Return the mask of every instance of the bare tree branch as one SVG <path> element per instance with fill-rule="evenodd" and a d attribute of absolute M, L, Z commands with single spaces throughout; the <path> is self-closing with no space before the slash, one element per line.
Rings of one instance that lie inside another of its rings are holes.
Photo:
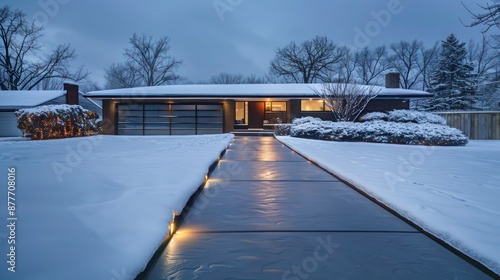
<path fill-rule="evenodd" d="M 472 16 L 473 22 L 469 24 L 464 24 L 465 26 L 470 27 L 481 25 L 485 25 L 485 29 L 481 32 L 486 33 L 493 27 L 499 27 L 500 19 L 500 1 L 494 0 L 493 3 L 489 3 L 485 5 L 477 4 L 477 6 L 484 12 L 480 13 L 473 13 L 462 1 L 462 4 Z"/>
<path fill-rule="evenodd" d="M 362 84 L 368 85 L 376 82 L 380 75 L 390 68 L 388 63 L 386 59 L 387 55 L 387 49 L 385 45 L 376 48 L 372 50 L 366 47 L 356 53 L 355 57 L 356 67 L 356 72 L 361 80 Z"/>
<path fill-rule="evenodd" d="M 26 19 L 26 15 L 21 10 L 11 10 L 9 6 L 4 6 L 0 11 L 0 88 L 3 90 L 11 90 L 32 89 L 36 87 L 46 79 L 59 78 L 70 80 L 77 82 L 82 80 L 87 77 L 88 73 L 83 70 L 83 66 L 72 72 L 70 62 L 76 58 L 76 54 L 69 44 L 65 45 L 59 45 L 52 53 L 46 54 L 40 54 L 42 51 L 39 41 L 42 36 L 43 27 L 36 26 L 34 22 L 29 23 Z"/>
<path fill-rule="evenodd" d="M 329 80 L 328 73 L 333 71 L 333 66 L 340 61 L 342 57 L 346 54 L 346 48 L 340 48 L 325 37 L 318 36 L 310 40 L 303 42 L 300 46 L 293 42 L 283 48 L 277 48 L 275 57 L 270 64 L 270 75 L 278 79 L 288 83 L 313 83 L 317 81 L 324 81 Z"/>
<path fill-rule="evenodd" d="M 125 63 L 121 64 L 113 64 L 106 70 L 107 84 L 108 88 L 130 87 L 145 86 L 155 86 L 174 83 L 181 78 L 177 73 L 177 68 L 182 65 L 182 61 L 176 59 L 170 55 L 170 39 L 167 37 L 162 37 L 156 41 L 150 36 L 144 34 L 138 35 L 134 33 L 129 40 L 130 47 L 124 51 Z"/>
<path fill-rule="evenodd" d="M 210 84 L 262 84 L 266 83 L 265 79 L 263 78 L 258 77 L 255 75 L 251 75 L 247 77 L 245 77 L 241 74 L 234 74 L 226 73 L 222 72 L 217 75 L 212 76 L 209 81 Z"/>
<path fill-rule="evenodd" d="M 331 110 L 334 116 L 337 121 L 355 121 L 366 107 L 369 102 L 378 95 L 380 89 L 373 86 L 355 84 L 337 83 L 333 83 L 329 84 L 323 84 L 320 90 L 313 89 L 315 93 L 325 101 L 325 105 Z"/>
<path fill-rule="evenodd" d="M 415 40 L 411 42 L 401 41 L 398 43 L 394 43 L 390 45 L 391 55 L 389 55 L 388 59 L 391 68 L 395 69 L 401 76 L 401 87 L 405 89 L 410 89 L 416 87 L 421 78 L 421 76 L 424 70 L 419 65 L 422 59 L 422 55 L 423 43 Z"/>

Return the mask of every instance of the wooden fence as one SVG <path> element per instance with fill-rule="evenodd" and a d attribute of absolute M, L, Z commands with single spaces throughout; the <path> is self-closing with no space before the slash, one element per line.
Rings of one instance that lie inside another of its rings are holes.
<path fill-rule="evenodd" d="M 437 113 L 446 119 L 449 126 L 461 130 L 469 139 L 476 140 L 500 140 L 500 112 L 486 112 L 476 111 L 474 112 L 439 112 Z"/>

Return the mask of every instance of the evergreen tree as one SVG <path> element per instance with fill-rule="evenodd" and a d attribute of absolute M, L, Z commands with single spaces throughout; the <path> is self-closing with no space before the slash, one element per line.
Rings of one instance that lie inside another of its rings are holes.
<path fill-rule="evenodd" d="M 467 56 L 467 51 L 465 47 L 465 43 L 460 42 L 452 33 L 447 38 L 442 44 L 437 70 L 431 75 L 431 88 L 428 90 L 435 95 L 427 103 L 426 110 L 466 110 L 475 109 L 475 105 L 477 94 L 476 79 L 473 73 L 474 67 L 466 60 Z"/>

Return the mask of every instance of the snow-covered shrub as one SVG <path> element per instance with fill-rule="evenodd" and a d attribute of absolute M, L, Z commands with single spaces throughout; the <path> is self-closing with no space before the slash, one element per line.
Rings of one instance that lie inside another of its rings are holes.
<path fill-rule="evenodd" d="M 371 112 L 362 116 L 359 120 L 364 122 L 365 121 L 385 120 L 387 120 L 388 115 L 386 113 L 380 112 Z"/>
<path fill-rule="evenodd" d="M 299 125 L 307 123 L 321 122 L 322 120 L 320 118 L 316 118 L 308 116 L 307 117 L 297 118 L 293 119 L 292 122 L 293 125 Z"/>
<path fill-rule="evenodd" d="M 290 135 L 290 130 L 292 126 L 293 125 L 288 123 L 286 124 L 275 124 L 274 127 L 274 132 L 276 136 L 286 136 Z"/>
<path fill-rule="evenodd" d="M 31 135 L 31 139 L 35 140 L 64 138 L 94 135 L 100 132 L 100 125 L 99 116 L 94 112 L 84 109 L 78 105 L 49 105 L 32 108 L 19 110 L 15 112 L 18 119 L 18 128 L 22 130 L 25 134 Z"/>
<path fill-rule="evenodd" d="M 331 122 L 321 122 L 309 123 L 293 126 L 290 131 L 290 136 L 303 138 L 340 141 L 357 141 L 383 143 L 395 143 L 399 144 L 453 146 L 462 146 L 468 143 L 468 139 L 462 132 L 457 129 L 442 125 L 436 124 L 399 123 L 379 121 L 373 121 L 360 123 L 344 122 Z"/>
<path fill-rule="evenodd" d="M 387 120 L 392 122 L 415 123 L 421 124 L 426 123 L 446 125 L 446 120 L 442 117 L 436 114 L 411 110 L 395 110 L 388 113 Z"/>

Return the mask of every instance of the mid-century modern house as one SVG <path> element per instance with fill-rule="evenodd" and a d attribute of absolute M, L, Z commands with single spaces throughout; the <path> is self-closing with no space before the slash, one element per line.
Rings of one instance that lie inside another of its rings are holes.
<path fill-rule="evenodd" d="M 131 135 L 185 135 L 227 133 L 241 129 L 259 129 L 272 128 L 273 124 L 290 122 L 294 118 L 309 116 L 319 117 L 323 119 L 332 119 L 333 115 L 314 91 L 321 89 L 322 84 L 237 84 L 203 85 L 172 85 L 108 90 L 89 92 L 85 97 L 102 100 L 103 116 L 107 123 L 104 130 L 104 134 Z M 385 79 L 390 83 L 384 87 L 378 87 L 379 91 L 378 96 L 369 103 L 365 111 L 389 111 L 395 109 L 409 109 L 409 99 L 420 98 L 426 98 L 433 95 L 423 91 L 399 89 L 399 78 L 389 77 Z"/>
<path fill-rule="evenodd" d="M 102 114 L 100 105 L 92 100 L 85 98 L 81 92 L 79 92 L 77 85 L 69 84 L 64 84 L 64 90 L 32 90 L 10 91 L 0 91 L 0 137 L 13 137 L 22 136 L 22 132 L 17 127 L 17 118 L 15 115 L 15 111 L 25 108 L 32 108 L 37 106 L 63 104 L 79 105 L 88 110 L 93 111 L 100 115 Z"/>

